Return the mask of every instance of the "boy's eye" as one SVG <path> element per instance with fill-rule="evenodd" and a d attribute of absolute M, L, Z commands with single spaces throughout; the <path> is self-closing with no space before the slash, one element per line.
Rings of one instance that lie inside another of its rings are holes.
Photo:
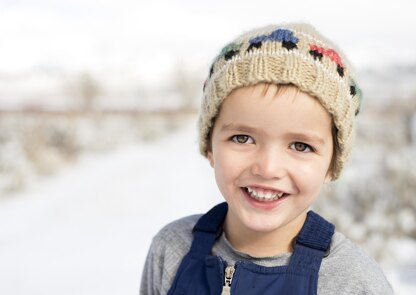
<path fill-rule="evenodd" d="M 233 142 L 241 144 L 252 143 L 254 142 L 250 136 L 246 135 L 235 135 L 231 137 L 231 139 Z"/>
<path fill-rule="evenodd" d="M 305 143 L 301 142 L 295 142 L 290 145 L 291 150 L 292 149 L 301 152 L 312 152 L 313 150 L 313 148 L 309 145 Z"/>

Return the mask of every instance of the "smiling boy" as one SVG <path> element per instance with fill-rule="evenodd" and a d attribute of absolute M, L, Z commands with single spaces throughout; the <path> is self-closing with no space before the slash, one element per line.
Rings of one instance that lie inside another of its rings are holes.
<path fill-rule="evenodd" d="M 330 164 L 333 153 L 333 147 L 331 129 L 332 123 L 329 115 L 316 99 L 294 87 L 285 87 L 283 93 L 278 92 L 279 86 L 262 84 L 235 89 L 226 99 L 216 120 L 211 139 L 212 147 L 207 155 L 214 170 L 217 184 L 228 205 L 228 212 L 225 220 L 224 227 L 228 241 L 238 250 L 254 256 L 270 256 L 280 253 L 290 252 L 292 239 L 298 234 L 305 221 L 307 210 L 318 195 L 323 184 L 331 178 Z"/>
<path fill-rule="evenodd" d="M 309 209 L 319 194 L 324 184 L 338 178 L 351 150 L 354 117 L 358 114 L 361 98 L 350 67 L 345 59 L 332 43 L 319 34 L 312 26 L 304 24 L 287 24 L 254 30 L 241 36 L 225 47 L 214 61 L 204 88 L 204 97 L 199 121 L 201 153 L 206 156 L 214 170 L 217 185 L 226 202 L 218 205 L 205 214 L 187 217 L 167 225 L 153 240 L 142 277 L 141 294 L 378 294 L 392 294 L 392 289 L 375 261 L 349 240 L 335 230 L 333 225 Z"/>

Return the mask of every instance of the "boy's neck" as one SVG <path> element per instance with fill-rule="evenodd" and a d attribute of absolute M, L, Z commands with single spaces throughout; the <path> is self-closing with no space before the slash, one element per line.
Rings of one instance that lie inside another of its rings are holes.
<path fill-rule="evenodd" d="M 224 225 L 224 229 L 227 239 L 235 250 L 249 255 L 253 257 L 268 257 L 275 256 L 280 254 L 292 252 L 292 243 L 300 231 L 306 219 L 306 212 L 282 227 L 270 232 L 260 232 L 254 231 L 237 222 L 236 223 L 236 218 L 230 218 L 230 214 L 228 212 Z"/>

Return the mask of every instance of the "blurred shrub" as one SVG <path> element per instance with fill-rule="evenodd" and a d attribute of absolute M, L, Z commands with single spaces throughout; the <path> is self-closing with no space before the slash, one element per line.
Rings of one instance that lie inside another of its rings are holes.
<path fill-rule="evenodd" d="M 29 112 L 3 112 L 0 116 L 0 196 L 20 189 L 35 179 L 37 175 L 47 175 L 55 173 L 63 166 L 73 162 L 82 152 L 101 152 L 108 151 L 118 145 L 135 142 L 152 141 L 176 129 L 191 117 L 194 117 L 194 112 L 96 112 L 89 111 L 85 112 L 52 112 L 33 111 Z"/>

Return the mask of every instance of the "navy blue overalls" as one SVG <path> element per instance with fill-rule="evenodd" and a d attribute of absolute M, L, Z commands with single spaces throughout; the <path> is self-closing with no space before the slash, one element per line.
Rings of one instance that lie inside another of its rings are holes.
<path fill-rule="evenodd" d="M 222 227 L 228 208 L 227 203 L 221 203 L 213 208 L 199 219 L 193 230 L 194 238 L 190 250 L 182 261 L 168 295 L 186 294 L 199 295 L 212 295 L 229 294 L 246 295 L 271 295 L 282 294 L 286 295 L 303 294 L 317 294 L 318 274 L 322 259 L 329 248 L 331 239 L 334 232 L 334 226 L 312 211 L 308 212 L 307 219 L 295 241 L 294 248 L 289 264 L 285 266 L 269 267 L 260 266 L 248 261 L 239 261 L 233 266 L 227 266 L 226 262 L 219 257 L 211 255 L 211 250 L 215 242 L 222 232 Z"/>

